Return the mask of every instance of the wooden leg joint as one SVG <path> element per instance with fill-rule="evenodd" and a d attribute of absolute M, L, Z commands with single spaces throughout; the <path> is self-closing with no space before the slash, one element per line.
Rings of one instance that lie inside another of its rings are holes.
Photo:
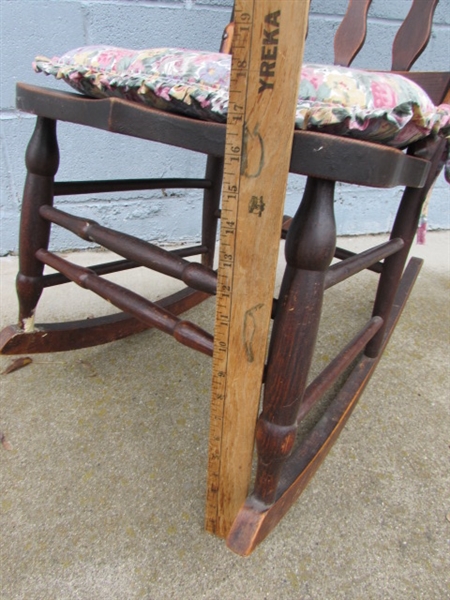
<path fill-rule="evenodd" d="M 285 458 L 291 453 L 295 440 L 297 428 L 295 424 L 287 426 L 280 425 L 266 420 L 261 416 L 258 420 L 256 431 L 256 439 L 258 454 L 262 461 L 266 463 Z"/>
<path fill-rule="evenodd" d="M 255 491 L 255 497 L 261 502 L 267 505 L 273 503 L 278 485 L 282 465 L 286 459 L 291 454 L 295 441 L 297 429 L 296 424 L 285 426 L 267 421 L 262 415 L 258 421 L 256 431 L 256 441 L 259 459 L 256 478 Z"/>

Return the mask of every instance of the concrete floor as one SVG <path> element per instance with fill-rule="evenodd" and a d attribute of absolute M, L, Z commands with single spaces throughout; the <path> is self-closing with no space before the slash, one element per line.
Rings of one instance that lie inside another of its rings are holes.
<path fill-rule="evenodd" d="M 450 598 L 450 328 L 450 232 L 429 233 L 426 246 L 414 246 L 414 253 L 427 259 L 403 316 L 386 353 L 347 426 L 315 478 L 274 532 L 246 559 L 233 555 L 221 540 L 203 531 L 206 476 L 210 375 L 210 359 L 186 348 L 153 330 L 109 345 L 67 353 L 33 356 L 33 364 L 1 378 L 1 500 L 0 591 L 2 600 L 135 600 L 191 599 L 308 600 L 444 600 Z M 374 275 L 368 273 L 343 285 L 345 299 L 335 288 L 327 293 L 329 307 L 323 317 L 322 336 L 333 350 L 325 350 L 321 341 L 315 368 L 342 344 L 343 331 L 355 332 L 367 313 Z M 70 286 L 46 291 L 37 318 L 42 321 L 61 316 L 83 317 L 105 310 L 102 300 L 91 300 L 85 291 Z M 14 278 L 16 258 L 2 258 L 1 324 L 15 322 Z M 212 329 L 215 311 L 211 301 L 191 311 L 190 318 Z M 358 237 L 355 246 L 364 247 L 374 241 Z M 140 274 L 135 276 L 138 287 L 150 287 Z M 80 253 L 80 262 L 89 263 L 91 253 Z M 0 357 L 2 371 L 13 357 Z M 361 286 L 368 289 L 367 297 L 358 297 Z"/>

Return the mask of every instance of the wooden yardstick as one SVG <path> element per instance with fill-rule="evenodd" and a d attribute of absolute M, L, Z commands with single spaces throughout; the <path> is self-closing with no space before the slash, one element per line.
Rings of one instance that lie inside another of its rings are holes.
<path fill-rule="evenodd" d="M 259 405 L 271 314 L 285 194 L 289 169 L 297 97 L 310 0 L 236 0 L 234 16 L 235 20 L 223 184 L 216 317 L 215 325 L 206 518 L 206 529 L 222 537 L 226 536 L 239 509 L 247 496 L 250 479 L 256 419 Z"/>

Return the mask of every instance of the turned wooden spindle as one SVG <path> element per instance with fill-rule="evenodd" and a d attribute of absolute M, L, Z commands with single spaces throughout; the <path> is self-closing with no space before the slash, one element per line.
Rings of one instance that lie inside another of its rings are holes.
<path fill-rule="evenodd" d="M 95 242 L 112 251 L 136 263 L 181 280 L 193 288 L 212 294 L 216 292 L 217 275 L 209 268 L 198 263 L 192 263 L 168 251 L 130 235 L 99 225 L 96 221 L 74 216 L 50 206 L 44 206 L 39 210 L 42 217 L 67 229 L 86 241 Z"/>
<path fill-rule="evenodd" d="M 335 248 L 336 234 L 333 205 L 334 182 L 309 178 L 301 205 L 289 229 L 285 250 L 287 266 L 279 297 L 269 353 L 263 408 L 257 424 L 256 435 L 258 462 L 254 494 L 256 499 L 268 505 L 274 501 L 282 465 L 291 452 L 294 444 L 297 428 L 297 415 L 304 391 L 314 349 L 320 318 L 326 271 L 333 257 Z"/>
<path fill-rule="evenodd" d="M 211 356 L 213 352 L 213 336 L 195 324 L 188 321 L 182 320 L 161 306 L 146 299 L 134 292 L 110 281 L 100 277 L 93 271 L 87 268 L 76 265 L 44 249 L 39 249 L 36 254 L 41 261 L 62 273 L 79 286 L 92 291 L 115 306 L 136 317 L 147 324 L 173 336 L 179 342 L 189 347 Z"/>
<path fill-rule="evenodd" d="M 35 252 L 40 248 L 47 248 L 49 240 L 50 223 L 39 216 L 40 206 L 53 204 L 53 192 L 54 178 L 59 165 L 59 153 L 56 135 L 56 121 L 42 117 L 38 117 L 34 132 L 27 147 L 26 160 L 27 174 L 23 197 L 19 241 L 19 270 L 16 280 L 16 286 L 19 304 L 19 327 L 27 331 L 32 331 L 34 326 L 34 312 L 43 288 L 42 281 L 43 265 L 35 256 Z"/>

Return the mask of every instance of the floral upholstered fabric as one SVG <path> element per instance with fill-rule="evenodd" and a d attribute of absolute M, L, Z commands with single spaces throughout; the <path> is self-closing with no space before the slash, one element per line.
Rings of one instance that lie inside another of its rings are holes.
<path fill-rule="evenodd" d="M 36 71 L 54 75 L 58 79 L 62 79 L 81 93 L 97 98 L 117 97 L 140 102 L 153 107 L 207 120 L 226 121 L 230 67 L 230 55 L 195 51 L 173 48 L 160 48 L 137 51 L 106 46 L 88 46 L 69 51 L 60 58 L 49 59 L 38 56 L 33 64 Z"/>
<path fill-rule="evenodd" d="M 203 119 L 224 122 L 227 116 L 231 57 L 225 54 L 170 48 L 132 50 L 107 46 L 88 46 L 69 51 L 59 58 L 37 57 L 33 65 L 35 70 L 62 79 L 81 93 L 97 98 L 117 97 L 140 102 L 153 107 Z M 296 114 L 296 128 L 314 130 L 402 147 L 432 133 L 450 135 L 450 105 L 434 106 L 425 92 L 417 85 L 404 77 L 388 73 L 377 73 L 342 67 L 326 65 L 303 64 Z"/>
<path fill-rule="evenodd" d="M 302 72 L 296 118 L 296 126 L 300 129 L 317 129 L 340 135 L 345 135 L 401 147 L 428 135 L 442 130 L 450 132 L 450 105 L 435 106 L 421 87 L 405 77 L 390 73 L 372 72 L 337 66 L 305 64 L 302 68 Z"/>

